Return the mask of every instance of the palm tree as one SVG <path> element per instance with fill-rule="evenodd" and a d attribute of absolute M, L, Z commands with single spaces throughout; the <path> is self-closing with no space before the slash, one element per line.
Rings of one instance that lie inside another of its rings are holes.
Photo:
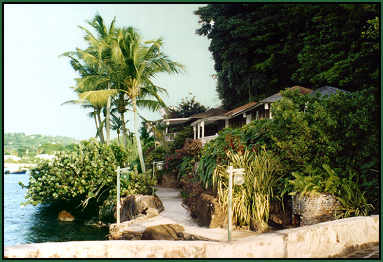
<path fill-rule="evenodd" d="M 63 103 L 60 105 L 71 104 L 80 104 L 83 108 L 87 109 L 91 109 L 92 111 L 88 113 L 89 117 L 94 119 L 96 128 L 97 129 L 96 136 L 97 137 L 99 137 L 101 143 L 104 143 L 105 141 L 104 135 L 102 130 L 105 121 L 101 119 L 101 117 L 100 113 L 102 109 L 100 106 L 91 104 L 89 101 L 80 99 L 76 99 L 78 100 L 70 100 Z"/>
<path fill-rule="evenodd" d="M 111 129 L 116 131 L 118 138 L 118 143 L 121 144 L 120 139 L 120 133 L 123 127 L 127 128 L 126 127 L 126 125 L 129 120 L 126 120 L 126 122 L 119 116 L 115 114 L 115 110 L 117 110 L 117 108 L 116 107 L 114 111 L 112 108 L 111 113 Z M 126 141 L 123 141 L 123 143 L 126 143 Z"/>
<path fill-rule="evenodd" d="M 132 27 L 120 29 L 118 35 L 118 39 L 112 44 L 112 60 L 115 64 L 119 65 L 120 69 L 123 73 L 123 84 L 122 88 L 131 100 L 134 117 L 134 127 L 141 167 L 143 172 L 145 172 L 145 165 L 143 157 L 141 144 L 138 130 L 137 107 L 137 99 L 143 95 L 151 96 L 155 97 L 160 104 L 165 105 L 157 93 L 161 89 L 153 84 L 152 79 L 162 72 L 173 73 L 177 73 L 184 69 L 182 65 L 173 61 L 160 50 L 163 44 L 162 38 L 152 41 L 143 42 L 138 32 Z"/>
<path fill-rule="evenodd" d="M 103 103 L 107 105 L 107 112 L 105 121 L 107 133 L 107 143 L 109 140 L 109 127 L 110 101 L 111 97 L 120 92 L 119 96 L 122 102 L 123 106 L 120 111 L 121 119 L 125 124 L 124 115 L 126 109 L 127 101 L 131 102 L 134 118 L 134 127 L 140 161 L 142 169 L 145 173 L 145 166 L 142 153 L 142 149 L 139 136 L 137 114 L 137 106 L 145 106 L 157 111 L 158 107 L 166 107 L 159 94 L 165 90 L 153 84 L 152 79 L 162 72 L 173 73 L 179 73 L 183 68 L 183 66 L 169 59 L 161 50 L 163 44 L 162 39 L 151 41 L 143 42 L 136 30 L 131 27 L 115 30 L 113 20 L 108 30 L 104 24 L 101 16 L 97 15 L 89 24 L 96 30 L 98 38 L 85 28 L 81 27 L 86 33 L 85 38 L 90 45 L 88 49 L 84 50 L 77 49 L 76 52 L 79 58 L 91 67 L 96 69 L 95 73 L 78 79 L 77 84 L 77 89 L 81 90 L 79 97 L 87 100 L 93 103 Z M 123 132 L 125 138 L 126 136 L 126 128 L 123 124 Z M 125 94 L 130 98 L 125 100 Z M 152 100 L 153 96 L 155 101 Z"/>
<path fill-rule="evenodd" d="M 85 91 L 91 89 L 99 88 L 99 84 L 88 80 L 94 79 L 93 76 L 97 75 L 98 67 L 91 63 L 86 63 L 83 58 L 80 51 L 75 51 L 73 52 L 67 52 L 61 55 L 70 58 L 70 63 L 72 67 L 75 71 L 79 73 L 80 78 L 75 79 L 78 87 L 70 87 L 75 91 L 80 98 L 76 100 L 71 100 L 63 103 L 62 105 L 67 104 L 81 104 L 82 107 L 87 108 L 92 108 L 94 112 L 91 112 L 93 118 L 94 118 L 97 131 L 97 136 L 99 136 L 100 142 L 104 144 L 105 140 L 104 135 L 102 130 L 104 121 L 101 118 L 101 111 L 104 106 L 105 102 L 93 100 L 88 98 L 82 99 L 80 94 Z M 82 79 L 86 79 L 89 81 L 82 81 Z"/>
<path fill-rule="evenodd" d="M 105 127 L 106 131 L 106 143 L 110 143 L 110 117 L 111 97 L 117 93 L 115 89 L 112 88 L 113 83 L 113 79 L 118 71 L 119 70 L 114 70 L 113 66 L 108 59 L 110 56 L 109 52 L 110 48 L 109 47 L 116 35 L 115 22 L 115 17 L 113 20 L 108 29 L 100 15 L 96 15 L 93 20 L 87 23 L 96 31 L 97 35 L 96 37 L 87 29 L 80 26 L 81 29 L 86 32 L 85 39 L 89 44 L 89 47 L 85 50 L 77 49 L 77 53 L 85 63 L 98 69 L 94 74 L 79 79 L 77 87 L 81 89 L 85 86 L 92 85 L 93 89 L 88 89 L 81 92 L 80 97 L 88 100 L 92 102 L 105 103 L 106 107 Z M 104 96 L 100 96 L 91 92 L 96 90 L 103 91 Z"/>

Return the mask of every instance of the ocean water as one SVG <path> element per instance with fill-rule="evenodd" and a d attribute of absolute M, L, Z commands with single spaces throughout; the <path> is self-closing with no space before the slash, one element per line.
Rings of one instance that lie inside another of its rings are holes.
<path fill-rule="evenodd" d="M 4 195 L 4 225 L 3 242 L 5 246 L 30 243 L 53 242 L 71 241 L 92 240 L 105 240 L 108 233 L 108 228 L 99 228 L 85 225 L 86 221 L 63 222 L 57 221 L 57 212 L 54 212 L 40 205 L 35 206 L 29 205 L 21 208 L 21 203 L 25 202 L 26 189 L 22 189 L 18 183 L 28 184 L 29 176 L 28 174 L 17 175 L 13 174 L 4 174 L 4 183 L 3 187 Z"/>

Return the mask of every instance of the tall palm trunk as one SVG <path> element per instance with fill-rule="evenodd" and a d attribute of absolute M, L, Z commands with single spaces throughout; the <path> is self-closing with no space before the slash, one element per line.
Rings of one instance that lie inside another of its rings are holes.
<path fill-rule="evenodd" d="M 105 143 L 105 141 L 103 131 L 101 118 L 101 114 L 100 110 L 97 110 L 96 114 L 98 121 L 99 124 L 98 127 L 99 125 L 98 129 L 98 133 L 100 140 L 101 143 Z"/>
<path fill-rule="evenodd" d="M 124 113 L 125 113 L 124 94 L 122 93 L 119 94 L 119 99 L 118 108 L 121 118 L 122 125 L 121 130 L 122 128 L 122 141 L 123 147 L 127 148 L 127 131 L 125 118 Z"/>
<path fill-rule="evenodd" d="M 97 118 L 96 113 L 96 111 L 94 111 L 93 114 L 94 119 L 97 132 L 96 134 L 96 138 L 99 137 L 98 131 L 99 129 Z"/>
<path fill-rule="evenodd" d="M 127 131 L 126 124 L 125 120 L 124 113 L 121 113 L 122 126 L 121 130 L 122 128 L 122 143 L 125 148 L 127 147 Z"/>
<path fill-rule="evenodd" d="M 106 112 L 106 126 L 105 124 L 106 132 L 106 144 L 109 144 L 110 142 L 110 113 L 111 101 L 111 97 L 109 96 L 107 101 Z M 110 90 L 110 86 L 111 84 L 109 81 L 108 83 L 108 90 Z"/>
<path fill-rule="evenodd" d="M 137 113 L 136 100 L 136 96 L 133 96 L 132 98 L 132 102 L 134 117 L 134 126 L 136 139 L 138 152 L 140 162 L 142 171 L 143 173 L 146 171 L 144 162 L 142 149 L 141 145 L 140 138 L 138 130 L 138 124 Z"/>

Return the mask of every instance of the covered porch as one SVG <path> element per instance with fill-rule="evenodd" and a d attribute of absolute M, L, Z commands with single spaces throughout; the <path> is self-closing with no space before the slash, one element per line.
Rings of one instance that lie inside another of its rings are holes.
<path fill-rule="evenodd" d="M 164 134 L 164 138 L 166 142 L 174 141 L 175 137 L 177 132 L 181 130 L 188 121 L 192 119 L 190 118 L 176 118 L 172 119 L 164 119 L 163 122 L 164 122 L 166 127 L 165 130 Z"/>
<path fill-rule="evenodd" d="M 190 124 L 193 128 L 194 139 L 197 139 L 201 141 L 202 145 L 206 144 L 208 142 L 213 139 L 215 139 L 218 135 L 218 131 L 222 130 L 224 128 L 229 127 L 229 122 L 228 117 L 221 115 L 217 116 L 213 116 L 201 119 L 200 119 Z"/>

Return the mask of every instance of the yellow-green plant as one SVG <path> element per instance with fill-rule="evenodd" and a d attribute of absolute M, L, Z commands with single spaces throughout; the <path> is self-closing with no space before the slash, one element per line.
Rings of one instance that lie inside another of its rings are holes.
<path fill-rule="evenodd" d="M 245 168 L 244 181 L 243 185 L 233 185 L 233 196 L 232 200 L 233 206 L 233 221 L 236 225 L 248 227 L 255 229 L 260 232 L 266 231 L 268 227 L 268 222 L 270 210 L 270 203 L 273 196 L 273 189 L 280 178 L 279 167 L 279 160 L 269 152 L 267 152 L 264 148 L 257 153 L 246 150 L 242 153 L 237 153 L 227 152 L 227 156 L 229 160 L 229 164 L 235 168 Z M 228 192 L 228 180 L 227 165 L 218 165 L 214 171 L 213 176 L 213 185 L 217 192 L 219 201 L 225 210 L 227 210 Z"/>

